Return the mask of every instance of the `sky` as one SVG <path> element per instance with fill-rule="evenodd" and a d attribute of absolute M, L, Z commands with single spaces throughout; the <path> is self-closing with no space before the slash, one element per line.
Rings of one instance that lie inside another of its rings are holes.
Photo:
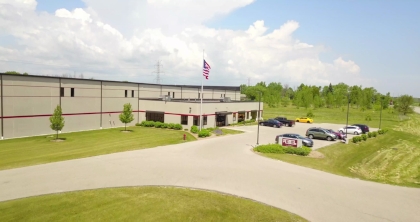
<path fill-rule="evenodd" d="M 296 88 L 299 84 L 321 85 L 336 84 L 342 82 L 351 85 L 360 85 L 364 87 L 374 87 L 381 93 L 389 92 L 395 97 L 406 93 L 420 98 L 420 89 L 417 85 L 420 81 L 420 27 L 418 23 L 420 19 L 420 1 L 412 0 L 397 1 L 385 0 L 320 0 L 316 1 L 300 0 L 211 0 L 122 0 L 118 1 L 104 0 L 68 0 L 64 1 L 44 0 L 0 0 L 0 72 L 13 70 L 38 75 L 82 74 L 86 78 L 156 83 L 157 61 L 161 64 L 160 82 L 166 84 L 185 84 L 226 85 L 255 84 L 260 81 L 279 82 Z M 202 80 L 203 56 L 211 67 L 209 80 Z"/>

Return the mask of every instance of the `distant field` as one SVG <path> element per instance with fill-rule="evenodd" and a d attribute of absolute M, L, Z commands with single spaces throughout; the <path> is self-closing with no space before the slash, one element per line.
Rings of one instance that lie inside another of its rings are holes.
<path fill-rule="evenodd" d="M 347 112 L 347 107 L 343 107 L 341 108 L 320 108 L 312 110 L 315 117 L 313 117 L 315 123 L 325 123 L 346 124 Z M 380 112 L 378 111 L 370 110 L 362 111 L 359 109 L 353 108 L 349 108 L 349 124 L 364 123 L 371 127 L 375 128 L 379 128 Z M 297 109 L 297 108 L 293 106 L 273 108 L 270 108 L 264 104 L 263 117 L 265 119 L 273 118 L 279 116 L 286 117 L 289 119 L 293 120 L 299 117 L 306 117 L 309 110 L 302 108 Z M 400 122 L 400 118 L 398 114 L 391 113 L 391 109 L 387 110 L 382 110 L 382 128 L 388 127 L 392 127 Z M 371 117 L 371 121 L 367 121 L 366 118 L 368 115 Z"/>

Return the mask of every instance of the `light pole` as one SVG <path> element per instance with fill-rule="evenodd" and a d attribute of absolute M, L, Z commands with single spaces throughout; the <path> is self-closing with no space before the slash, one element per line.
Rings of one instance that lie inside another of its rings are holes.
<path fill-rule="evenodd" d="M 381 124 L 382 114 L 384 99 L 385 99 L 384 96 L 381 96 L 381 105 L 380 116 L 379 129 L 381 129 Z"/>
<path fill-rule="evenodd" d="M 256 145 L 259 145 L 259 129 L 260 125 L 261 113 L 260 107 L 261 103 L 261 94 L 262 94 L 260 90 L 259 92 L 259 101 L 258 116 L 258 122 L 257 137 L 257 141 Z"/>
<path fill-rule="evenodd" d="M 350 98 L 350 94 L 348 91 L 347 96 L 347 104 L 348 102 L 347 113 L 346 128 L 346 132 L 344 133 L 346 133 L 345 137 L 346 139 L 346 143 L 348 143 L 347 136 L 348 136 L 347 132 L 348 124 L 349 112 Z"/>

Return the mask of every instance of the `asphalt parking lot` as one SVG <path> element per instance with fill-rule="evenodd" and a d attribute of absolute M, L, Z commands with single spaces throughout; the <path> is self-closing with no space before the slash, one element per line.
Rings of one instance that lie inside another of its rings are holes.
<path fill-rule="evenodd" d="M 284 126 L 280 128 L 276 128 L 265 126 L 260 126 L 259 141 L 259 145 L 264 144 L 275 143 L 275 137 L 278 135 L 288 133 L 294 133 L 299 134 L 305 137 L 306 130 L 311 127 L 319 127 L 328 129 L 332 129 L 336 131 L 340 128 L 346 126 L 342 124 L 318 123 L 314 123 L 310 124 L 306 123 L 296 123 L 296 125 L 292 127 L 286 127 Z M 311 148 L 314 150 L 336 143 L 341 142 L 340 140 L 331 141 L 316 139 L 314 139 L 314 146 Z M 249 126 L 245 127 L 232 127 L 232 129 L 245 130 L 243 131 L 253 132 L 257 131 L 257 126 Z M 350 142 L 351 138 L 355 135 L 348 135 L 349 141 Z M 370 128 L 370 131 L 378 130 L 374 128 Z"/>

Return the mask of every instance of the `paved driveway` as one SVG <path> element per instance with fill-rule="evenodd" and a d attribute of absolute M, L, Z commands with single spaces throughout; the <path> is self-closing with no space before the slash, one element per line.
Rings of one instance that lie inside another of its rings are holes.
<path fill-rule="evenodd" d="M 249 133 L 220 137 L 193 142 L 150 149 L 126 152 L 15 169 L 0 171 L 0 201 L 24 197 L 58 192 L 108 187 L 150 185 L 172 185 L 214 190 L 257 200 L 295 213 L 313 221 L 407 221 L 411 222 L 420 221 L 418 210 L 420 209 L 420 189 L 392 186 L 343 177 L 266 158 L 252 152 L 250 145 L 256 142 L 256 126 L 241 127 Z M 261 127 L 261 143 L 273 142 L 273 128 Z"/>

